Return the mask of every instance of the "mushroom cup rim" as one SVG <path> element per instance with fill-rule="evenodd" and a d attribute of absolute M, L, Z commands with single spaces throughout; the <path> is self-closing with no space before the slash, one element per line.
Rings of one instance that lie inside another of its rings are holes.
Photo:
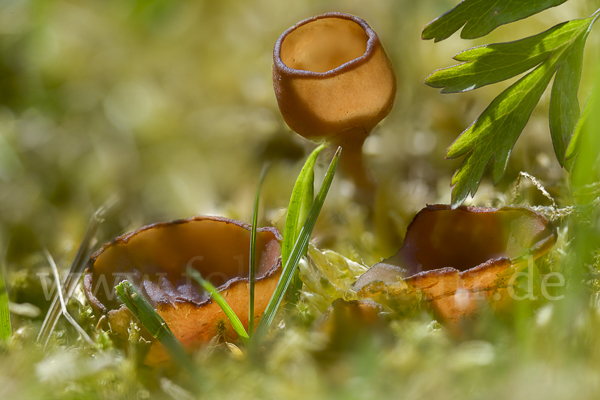
<path fill-rule="evenodd" d="M 273 54 L 274 66 L 275 70 L 283 71 L 286 75 L 299 78 L 317 78 L 324 79 L 337 76 L 343 73 L 354 69 L 368 62 L 373 56 L 380 42 L 378 37 L 374 30 L 370 27 L 366 21 L 356 16 L 340 12 L 329 12 L 312 17 L 301 21 L 284 31 L 276 41 Z M 285 64 L 281 59 L 281 49 L 284 41 L 288 35 L 302 26 L 318 20 L 328 18 L 333 18 L 344 19 L 352 21 L 359 25 L 364 31 L 368 38 L 366 51 L 360 56 L 344 63 L 337 67 L 324 72 L 317 72 L 292 68 Z"/>
<path fill-rule="evenodd" d="M 83 278 L 84 291 L 88 300 L 95 311 L 105 314 L 112 310 L 118 310 L 122 308 L 110 309 L 98 299 L 95 293 L 91 290 L 94 271 L 94 265 L 97 259 L 109 248 L 115 245 L 125 245 L 133 238 L 139 234 L 151 229 L 159 228 L 192 222 L 200 222 L 205 221 L 218 222 L 222 222 L 234 225 L 250 232 L 252 228 L 252 225 L 243 221 L 217 216 L 209 216 L 200 215 L 191 217 L 156 223 L 145 225 L 135 230 L 125 233 L 102 245 L 90 258 L 86 267 Z M 275 263 L 268 268 L 262 275 L 255 278 L 256 283 L 268 278 L 282 268 L 280 255 Z M 230 279 L 215 289 L 219 292 L 230 289 L 232 286 L 242 282 L 249 282 L 249 278 L 238 276 Z M 257 228 L 257 233 L 267 232 L 273 234 L 274 238 L 279 242 L 283 240 L 281 234 L 277 228 L 268 226 Z M 176 299 L 175 302 L 182 304 L 186 303 L 193 305 L 199 308 L 209 303 L 209 299 L 199 302 L 195 302 L 190 300 Z M 157 301 L 156 306 L 163 305 L 174 305 L 170 302 Z"/>

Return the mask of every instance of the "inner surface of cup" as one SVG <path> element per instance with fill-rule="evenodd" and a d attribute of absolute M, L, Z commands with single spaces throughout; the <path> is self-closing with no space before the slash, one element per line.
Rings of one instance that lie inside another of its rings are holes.
<path fill-rule="evenodd" d="M 346 63 L 362 56 L 366 51 L 369 38 L 364 29 L 353 20 L 332 17 L 317 19 L 301 26 L 291 32 L 283 41 L 281 47 L 281 60 L 290 68 L 320 73 L 334 69 Z"/>

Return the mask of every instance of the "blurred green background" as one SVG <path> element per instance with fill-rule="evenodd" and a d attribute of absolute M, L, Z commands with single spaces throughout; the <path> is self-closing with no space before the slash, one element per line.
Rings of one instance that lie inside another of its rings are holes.
<path fill-rule="evenodd" d="M 486 38 L 465 42 L 456 36 L 437 44 L 419 39 L 423 25 L 453 7 L 456 1 L 428 0 L 321 1 L 235 0 L 213 1 L 37 1 L 1 0 L 0 5 L 0 254 L 11 272 L 40 263 L 40 248 L 47 246 L 64 267 L 72 259 L 91 213 L 114 195 L 121 201 L 103 226 L 102 241 L 149 223 L 203 214 L 221 215 L 249 221 L 259 171 L 266 161 L 273 163 L 263 189 L 261 223 L 267 224 L 281 216 L 302 163 L 314 145 L 290 131 L 279 114 L 271 83 L 272 47 L 279 34 L 298 21 L 327 11 L 342 11 L 362 17 L 377 31 L 394 65 L 400 87 L 393 113 L 377 127 L 365 145 L 366 158 L 379 184 L 375 209 L 371 213 L 352 201 L 353 184 L 337 176 L 314 234 L 316 243 L 369 265 L 396 252 L 410 218 L 427 203 L 449 203 L 450 179 L 460 160 L 444 160 L 445 148 L 466 128 L 501 90 L 502 84 L 459 95 L 443 95 L 421 83 L 434 69 L 454 64 L 450 57 L 461 49 L 493 41 L 506 41 L 537 33 L 567 18 L 585 17 L 592 12 L 593 1 L 575 0 L 521 22 L 499 28 Z M 495 189 L 485 177 L 474 202 L 479 205 L 498 205 L 510 201 L 509 189 L 521 169 L 540 179 L 563 206 L 569 202 L 565 173 L 554 159 L 548 130 L 546 93 L 514 150 L 504 181 Z M 597 55 L 598 34 L 589 38 L 587 58 Z M 322 173 L 328 157 L 321 156 L 317 177 Z M 531 191 L 531 202 L 544 202 Z"/>
<path fill-rule="evenodd" d="M 438 44 L 419 39 L 425 24 L 457 4 L 458 0 L 292 0 L 151 1 L 131 0 L 0 0 L 0 267 L 7 269 L 13 303 L 32 303 L 42 311 L 34 321 L 14 315 L 15 339 L 9 352 L 0 348 L 0 393 L 65 398 L 148 398 L 153 376 L 118 353 L 97 352 L 93 358 L 69 345 L 48 356 L 31 345 L 47 306 L 36 272 L 49 270 L 40 250 L 46 246 L 65 270 L 73 258 L 92 212 L 114 196 L 120 201 L 100 229 L 100 242 L 150 223 L 204 214 L 219 215 L 250 221 L 259 172 L 266 161 L 272 162 L 261 196 L 261 225 L 279 221 L 302 163 L 315 145 L 290 131 L 279 114 L 271 83 L 272 47 L 280 34 L 298 21 L 325 12 L 340 11 L 363 17 L 377 32 L 394 65 L 399 85 L 395 109 L 375 130 L 364 146 L 368 163 L 379 184 L 373 211 L 353 202 L 353 185 L 338 173 L 313 234 L 317 247 L 333 249 L 368 266 L 395 253 L 414 214 L 428 203 L 450 203 L 450 179 L 461 160 L 444 160 L 445 150 L 510 81 L 463 94 L 443 95 L 421 83 L 432 70 L 454 64 L 450 56 L 468 47 L 493 42 L 513 40 L 541 32 L 562 21 L 589 16 L 599 4 L 592 0 L 572 0 L 529 19 L 501 27 L 484 38 L 466 42 L 456 35 Z M 582 286 L 579 273 L 598 261 L 584 242 L 569 255 L 571 298 L 539 308 L 517 309 L 511 325 L 485 320 L 473 329 L 481 340 L 454 342 L 426 315 L 392 324 L 396 341 L 388 347 L 369 341 L 336 364 L 320 364 L 309 354 L 317 346 L 314 337 L 289 326 L 276 341 L 262 370 L 219 354 L 204 366 L 202 353 L 197 356 L 206 378 L 206 393 L 284 398 L 331 397 L 363 399 L 401 393 L 410 398 L 482 398 L 508 398 L 567 398 L 600 392 L 598 369 L 600 359 L 598 281 Z M 565 171 L 560 168 L 552 149 L 547 119 L 549 95 L 545 94 L 513 151 L 504 180 L 495 188 L 485 176 L 472 205 L 501 205 L 511 203 L 513 185 L 520 170 L 538 177 L 561 207 L 573 204 Z M 587 41 L 580 99 L 583 105 L 592 82 L 600 39 L 597 26 Z M 535 205 L 550 205 L 535 188 L 525 185 L 518 201 Z M 568 229 L 561 227 L 561 239 L 547 264 L 554 268 L 565 255 Z M 580 231 L 580 237 L 599 237 L 597 222 Z M 321 155 L 317 170 L 317 185 L 332 153 Z"/>

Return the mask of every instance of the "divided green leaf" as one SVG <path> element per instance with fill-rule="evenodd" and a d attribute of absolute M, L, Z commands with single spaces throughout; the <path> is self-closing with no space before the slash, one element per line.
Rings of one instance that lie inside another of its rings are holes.
<path fill-rule="evenodd" d="M 590 29 L 598 15 L 589 18 L 565 22 L 537 35 L 516 41 L 476 47 L 457 54 L 455 59 L 464 63 L 436 71 L 427 78 L 426 83 L 431 86 L 443 89 L 444 93 L 463 92 L 508 79 L 533 68 L 533 70 L 502 92 L 470 127 L 466 129 L 448 149 L 447 158 L 455 158 L 466 154 L 465 159 L 453 177 L 452 205 L 457 208 L 470 193 L 474 196 L 487 165 L 491 163 L 493 182 L 498 183 L 504 173 L 511 150 L 552 77 L 556 74 L 552 92 L 550 115 L 550 123 L 555 151 L 560 164 L 569 168 L 571 163 L 565 160 L 565 153 L 580 115 L 577 98 L 584 44 Z"/>
<path fill-rule="evenodd" d="M 461 39 L 472 39 L 484 36 L 499 26 L 519 20 L 566 2 L 566 0 L 508 0 L 504 1 L 492 0 L 464 0 L 454 8 L 428 24 L 422 32 L 422 39 L 432 39 L 436 42 L 446 39 L 464 26 L 461 32 Z"/>

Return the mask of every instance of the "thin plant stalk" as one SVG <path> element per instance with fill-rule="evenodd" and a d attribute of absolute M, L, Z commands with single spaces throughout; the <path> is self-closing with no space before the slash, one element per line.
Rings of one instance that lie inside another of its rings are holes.
<path fill-rule="evenodd" d="M 96 233 L 99 226 L 102 222 L 107 212 L 114 207 L 118 200 L 114 196 L 95 212 L 90 219 L 83 238 L 67 275 L 62 281 L 62 285 L 65 289 L 65 301 L 68 301 L 74 293 L 79 281 L 80 274 L 83 272 L 96 244 Z M 56 294 L 47 313 L 37 338 L 37 341 L 46 346 L 60 316 L 62 310 L 58 296 Z"/>
<path fill-rule="evenodd" d="M 269 167 L 268 164 L 263 167 L 259 180 L 255 198 L 252 223 L 250 247 L 249 266 L 249 313 L 248 334 L 252 337 L 254 330 L 255 281 L 256 269 L 256 243 L 258 214 L 260 193 L 263 182 Z"/>
<path fill-rule="evenodd" d="M 285 264 L 280 279 L 274 292 L 257 328 L 255 336 L 255 341 L 260 341 L 265 337 L 273 321 L 278 308 L 282 301 L 292 279 L 297 265 L 307 250 L 310 237 L 313 229 L 334 177 L 341 151 L 339 146 L 330 164 L 319 192 L 311 208 L 305 223 L 296 241 L 289 258 Z"/>
<path fill-rule="evenodd" d="M 85 331 L 75 320 L 68 312 L 63 294 L 63 290 L 60 279 L 57 267 L 55 262 L 48 250 L 44 248 L 44 253 L 50 265 L 53 272 L 57 287 L 58 296 L 62 312 L 64 316 L 68 321 L 77 331 L 81 336 L 90 346 L 95 347 L 95 343 Z"/>

